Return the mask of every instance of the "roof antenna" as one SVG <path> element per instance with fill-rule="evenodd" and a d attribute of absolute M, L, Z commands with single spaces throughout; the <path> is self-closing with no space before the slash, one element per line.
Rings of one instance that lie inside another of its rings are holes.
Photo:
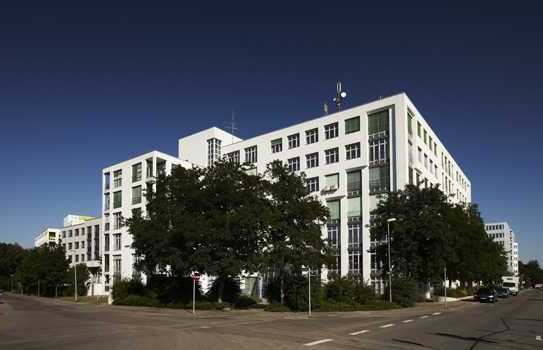
<path fill-rule="evenodd" d="M 336 108 L 338 112 L 341 111 L 341 104 L 344 98 L 345 99 L 347 97 L 347 93 L 346 92 L 342 90 L 342 85 L 341 81 L 338 81 L 336 85 L 336 95 L 333 100 L 336 104 Z"/>
<path fill-rule="evenodd" d="M 323 107 L 324 111 L 324 115 L 328 115 L 329 111 L 328 103 L 325 101 L 324 100 Z"/>
<path fill-rule="evenodd" d="M 235 112 L 233 108 L 232 107 L 231 116 L 231 121 L 229 125 L 229 128 L 231 136 L 231 143 L 234 143 L 234 134 L 238 129 L 235 122 Z"/>

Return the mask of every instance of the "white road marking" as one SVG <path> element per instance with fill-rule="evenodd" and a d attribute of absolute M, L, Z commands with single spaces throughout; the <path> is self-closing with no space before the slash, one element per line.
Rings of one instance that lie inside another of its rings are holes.
<path fill-rule="evenodd" d="M 537 337 L 536 335 L 536 340 L 541 341 L 543 341 L 542 336 L 538 335 Z"/>
<path fill-rule="evenodd" d="M 210 326 L 203 326 L 200 328 L 206 329 L 210 328 Z"/>
<path fill-rule="evenodd" d="M 430 317 L 428 315 L 424 315 L 420 317 L 420 318 L 424 319 Z"/>
<path fill-rule="evenodd" d="M 312 346 L 324 343 L 333 341 L 333 339 L 322 339 L 320 340 L 319 340 L 312 342 L 304 344 L 306 346 Z"/>
<path fill-rule="evenodd" d="M 395 325 L 393 324 L 388 324 L 380 326 L 380 328 L 387 328 L 392 327 Z"/>
<path fill-rule="evenodd" d="M 436 312 L 431 315 L 439 315 L 442 313 L 440 312 Z"/>
<path fill-rule="evenodd" d="M 359 331 L 350 333 L 348 334 L 354 336 L 370 332 L 369 330 L 363 330 Z"/>
<path fill-rule="evenodd" d="M 413 319 L 410 319 L 402 321 L 404 323 L 409 323 L 415 321 Z"/>

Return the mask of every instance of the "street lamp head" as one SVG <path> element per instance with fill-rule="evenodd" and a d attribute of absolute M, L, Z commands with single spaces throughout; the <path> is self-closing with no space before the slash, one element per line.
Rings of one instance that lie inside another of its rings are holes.
<path fill-rule="evenodd" d="M 388 221 L 386 222 L 393 222 L 398 220 L 395 218 L 390 218 L 386 220 Z"/>

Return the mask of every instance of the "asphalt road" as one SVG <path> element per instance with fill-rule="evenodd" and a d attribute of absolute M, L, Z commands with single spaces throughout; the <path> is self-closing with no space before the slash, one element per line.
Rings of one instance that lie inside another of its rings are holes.
<path fill-rule="evenodd" d="M 315 313 L 309 320 L 305 314 L 287 313 L 269 313 L 258 310 L 227 312 L 200 312 L 195 316 L 186 311 L 161 309 L 102 306 L 76 304 L 48 299 L 11 295 L 5 295 L 0 306 L 0 349 L 92 349 L 96 350 L 115 349 L 264 349 L 543 349 L 543 290 L 529 290 L 516 297 L 501 300 L 496 304 L 482 304 L 470 302 L 451 303 L 448 312 L 443 312 L 443 305 L 431 304 L 409 309 L 385 311 L 342 313 Z"/>

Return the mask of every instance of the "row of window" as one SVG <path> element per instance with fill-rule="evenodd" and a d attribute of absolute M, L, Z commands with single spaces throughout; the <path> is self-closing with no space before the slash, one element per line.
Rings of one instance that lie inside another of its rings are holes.
<path fill-rule="evenodd" d="M 502 224 L 498 224 L 496 225 L 486 225 L 486 230 L 495 230 L 504 229 L 504 225 Z"/>
<path fill-rule="evenodd" d="M 324 126 L 324 133 L 325 139 L 331 139 L 339 136 L 339 122 L 334 122 Z M 345 134 L 349 134 L 360 130 L 360 116 L 345 120 Z M 306 140 L 306 144 L 312 144 L 319 141 L 319 128 L 314 128 L 305 131 Z M 300 146 L 300 134 L 298 133 L 287 136 L 288 148 L 292 149 Z M 277 153 L 283 150 L 283 138 L 278 138 L 271 141 L 271 149 L 272 153 Z"/>
<path fill-rule="evenodd" d="M 68 260 L 70 264 L 74 262 L 75 260 L 75 263 L 81 262 L 85 262 L 85 256 L 84 254 L 78 255 L 80 254 L 76 254 L 74 255 L 68 255 Z"/>
<path fill-rule="evenodd" d="M 132 188 L 132 205 L 142 204 L 143 191 L 141 187 L 143 186 L 139 185 Z M 122 207 L 122 191 L 113 192 L 113 209 L 117 209 Z M 104 194 L 104 210 L 107 211 L 111 209 L 111 200 L 110 193 L 108 192 Z M 148 183 L 147 186 L 147 191 L 150 191 L 152 184 Z"/>
<path fill-rule="evenodd" d="M 139 162 L 132 165 L 132 181 L 133 183 L 141 181 L 143 177 L 142 170 L 143 163 Z M 113 188 L 118 188 L 122 186 L 123 175 L 122 168 L 113 172 Z M 153 159 L 151 158 L 146 160 L 146 177 L 149 178 L 153 177 Z M 157 161 L 157 175 L 161 175 L 165 173 L 166 164 L 164 160 L 160 161 Z M 104 174 L 105 190 L 109 190 L 110 186 L 111 176 L 109 172 Z M 219 153 L 220 151 L 220 144 L 219 146 Z"/>
<path fill-rule="evenodd" d="M 112 256 L 113 260 L 113 268 L 114 278 L 119 277 L 120 279 L 121 267 L 121 256 L 119 255 L 114 255 Z M 110 255 L 108 254 L 104 254 L 104 270 L 105 274 L 110 272 Z"/>
<path fill-rule="evenodd" d="M 74 249 L 84 249 L 85 247 L 85 241 L 80 241 L 82 242 L 76 241 L 78 242 L 73 242 L 65 243 L 64 246 L 65 250 L 68 251 Z"/>
<path fill-rule="evenodd" d="M 504 238 L 504 233 L 491 233 L 489 234 L 488 234 L 490 238 L 494 239 L 499 238 Z"/>
<path fill-rule="evenodd" d="M 113 249 L 111 250 L 117 251 L 121 250 L 122 245 L 121 242 L 121 233 L 111 235 L 113 236 Z M 104 237 L 104 251 L 110 251 L 110 234 L 105 234 Z"/>
<path fill-rule="evenodd" d="M 67 238 L 82 236 L 82 238 L 86 234 L 90 236 L 92 235 L 92 226 L 87 226 L 85 232 L 85 227 L 78 229 L 63 230 L 62 233 L 62 238 Z M 99 225 L 95 225 L 94 227 L 95 235 L 99 235 Z"/>
<path fill-rule="evenodd" d="M 438 153 L 438 148 L 437 144 L 422 125 L 419 120 L 417 123 L 417 135 L 432 152 L 433 152 L 436 157 Z M 409 135 L 413 135 L 413 126 L 412 126 L 414 119 L 414 114 L 410 111 L 408 111 L 408 131 Z"/>

